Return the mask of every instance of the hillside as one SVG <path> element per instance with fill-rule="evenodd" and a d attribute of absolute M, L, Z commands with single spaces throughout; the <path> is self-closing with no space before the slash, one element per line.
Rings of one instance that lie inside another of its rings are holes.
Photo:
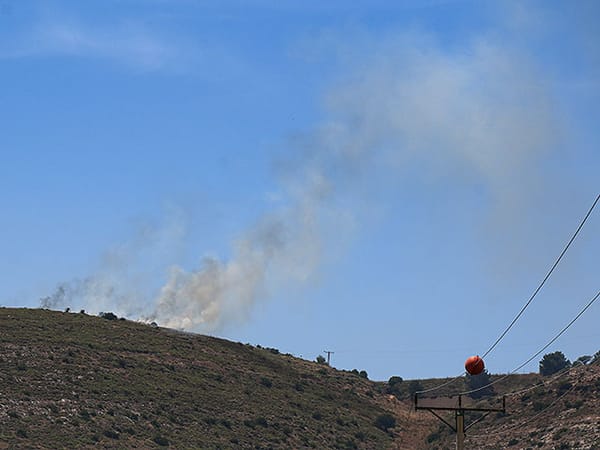
<path fill-rule="evenodd" d="M 108 448 L 157 448 L 170 445 L 174 448 L 394 448 L 408 426 L 408 416 L 397 415 L 398 425 L 387 432 L 374 425 L 377 418 L 389 412 L 389 400 L 377 393 L 378 385 L 348 372 L 344 372 L 267 349 L 200 335 L 182 333 L 124 320 L 109 320 L 77 313 L 1 308 L 0 313 L 0 448 L 82 448 L 96 446 Z"/>
<path fill-rule="evenodd" d="M 500 412 L 484 417 L 478 412 L 467 412 L 465 416 L 465 426 L 473 425 L 466 433 L 465 445 L 467 449 L 490 450 L 506 449 L 587 450 L 600 449 L 600 364 L 596 363 L 590 365 L 574 367 L 551 376 L 544 377 L 538 374 L 518 374 L 507 377 L 500 375 L 492 375 L 490 380 L 495 382 L 493 394 L 475 401 L 475 405 L 501 407 L 502 396 L 506 393 L 506 415 Z M 432 431 L 426 438 L 426 448 L 437 450 L 454 449 L 456 436 L 447 426 L 436 420 L 432 427 Z M 468 390 L 463 378 L 435 392 L 435 396 L 442 398 L 452 393 Z M 443 384 L 447 379 L 421 380 L 420 383 L 425 389 Z M 452 413 L 441 414 L 449 423 L 454 424 L 454 418 Z M 429 415 L 425 410 L 418 414 Z M 400 391 L 400 396 L 404 397 L 406 393 Z"/>
<path fill-rule="evenodd" d="M 85 314 L 0 307 L 0 448 L 102 448 L 303 449 L 454 449 L 454 435 L 428 412 L 414 412 L 410 393 L 416 383 L 426 388 L 443 383 L 444 379 L 402 381 L 391 390 L 387 383 L 376 383 L 353 374 L 263 348 L 195 334 L 185 333 L 124 320 L 110 320 Z M 514 375 L 494 386 L 497 393 L 529 389 L 507 399 L 507 415 L 492 414 L 468 431 L 467 449 L 597 449 L 600 441 L 600 366 L 593 365 L 576 368 L 563 376 L 545 379 L 536 374 Z M 465 387 L 463 379 L 436 394 L 445 395 Z M 392 415 L 397 425 L 385 431 L 385 415 Z M 544 381 L 545 385 L 531 390 L 531 386 Z M 472 414 L 467 421 L 478 418 Z"/>
<path fill-rule="evenodd" d="M 560 450 L 575 449 L 579 450 L 592 449 L 600 449 L 600 364 L 576 367 L 562 375 L 546 377 L 535 375 L 525 375 L 520 378 L 528 378 L 527 388 L 520 387 L 514 383 L 508 383 L 504 388 L 497 388 L 497 392 L 519 392 L 515 395 L 506 396 L 507 414 L 495 413 L 474 426 L 466 435 L 466 448 L 489 449 L 547 449 Z M 431 448 L 453 448 L 455 438 L 442 429 L 439 437 L 444 436 L 439 445 L 429 437 Z M 471 420 L 477 419 L 478 415 L 472 415 Z"/>

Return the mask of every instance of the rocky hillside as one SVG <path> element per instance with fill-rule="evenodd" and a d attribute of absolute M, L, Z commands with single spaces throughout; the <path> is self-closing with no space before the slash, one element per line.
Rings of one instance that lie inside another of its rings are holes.
<path fill-rule="evenodd" d="M 0 308 L 0 448 L 158 448 L 162 447 L 215 449 L 220 448 L 399 448 L 397 442 L 423 441 L 426 430 L 419 436 L 403 437 L 409 426 L 409 416 L 403 412 L 396 413 L 397 405 L 379 392 L 380 386 L 356 375 L 279 353 L 276 349 L 265 349 L 205 336 L 178 332 L 124 320 L 110 320 L 79 313 Z"/>
<path fill-rule="evenodd" d="M 443 383 L 443 379 L 403 381 L 397 378 L 394 384 L 372 382 L 354 373 L 338 370 L 267 349 L 205 336 L 179 332 L 107 316 L 103 318 L 77 313 L 0 308 L 0 449 L 93 448 L 311 449 L 454 449 L 454 435 L 429 412 L 414 412 L 411 392 Z M 512 376 L 494 385 L 497 393 L 522 391 L 507 398 L 507 415 L 493 413 L 468 431 L 467 449 L 600 449 L 600 366 L 581 366 L 559 377 L 543 378 L 536 374 Z M 463 379 L 436 394 L 445 395 L 465 387 Z M 474 413 L 467 421 L 478 419 Z"/>
<path fill-rule="evenodd" d="M 467 413 L 465 421 L 466 425 L 482 418 L 480 422 L 476 423 L 466 433 L 466 448 L 487 450 L 508 449 L 542 449 L 555 450 L 578 449 L 600 449 L 600 365 L 596 363 L 591 365 L 575 367 L 567 371 L 546 377 L 535 374 L 515 375 L 494 386 L 496 395 L 478 400 L 477 405 L 500 406 L 501 394 L 506 394 L 506 413 L 492 413 L 483 419 L 481 413 Z M 426 437 L 429 449 L 455 449 L 455 434 L 439 421 L 437 428 Z M 446 418 L 453 423 L 453 418 L 449 413 Z"/>

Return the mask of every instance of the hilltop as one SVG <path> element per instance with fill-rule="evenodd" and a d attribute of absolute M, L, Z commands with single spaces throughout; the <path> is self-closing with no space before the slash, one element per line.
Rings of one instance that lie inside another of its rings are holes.
<path fill-rule="evenodd" d="M 197 334 L 185 333 L 125 320 L 36 309 L 0 308 L 0 448 L 145 448 L 260 449 L 453 449 L 455 436 L 429 413 L 413 411 L 411 394 L 417 385 L 424 389 L 444 383 L 445 379 L 401 381 L 395 384 L 373 382 L 358 375 L 280 353 L 277 349 L 260 347 Z M 507 414 L 493 414 L 468 431 L 468 448 L 487 449 L 516 448 L 571 449 L 595 449 L 600 441 L 600 365 L 578 367 L 563 376 L 552 378 L 531 374 L 511 376 L 494 385 L 497 393 L 529 389 L 507 399 Z M 466 387 L 462 379 L 436 394 L 446 395 Z"/>
<path fill-rule="evenodd" d="M 279 353 L 276 349 L 264 349 L 207 336 L 185 333 L 124 320 L 109 320 L 84 314 L 39 310 L 1 308 L 0 313 L 0 363 L 0 448 L 77 448 L 97 446 L 108 448 L 155 448 L 171 446 L 175 448 L 390 448 L 408 426 L 408 419 L 395 413 L 375 383 L 353 374 Z M 391 414 L 397 419 L 396 427 L 386 430 L 384 417 Z"/>

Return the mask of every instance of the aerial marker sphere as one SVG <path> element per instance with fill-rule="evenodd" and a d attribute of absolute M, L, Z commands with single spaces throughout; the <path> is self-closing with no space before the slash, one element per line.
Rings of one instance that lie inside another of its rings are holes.
<path fill-rule="evenodd" d="M 478 356 L 472 356 L 468 358 L 465 362 L 465 368 L 467 372 L 471 375 L 477 375 L 481 373 L 484 369 L 484 363 L 482 358 Z"/>

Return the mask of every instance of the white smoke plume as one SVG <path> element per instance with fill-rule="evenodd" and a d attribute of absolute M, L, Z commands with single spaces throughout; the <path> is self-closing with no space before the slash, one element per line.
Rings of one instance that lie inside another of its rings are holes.
<path fill-rule="evenodd" d="M 340 191 L 352 193 L 353 180 L 367 180 L 417 170 L 419 177 L 470 179 L 483 186 L 499 205 L 513 202 L 518 197 L 512 186 L 527 171 L 532 171 L 539 157 L 549 151 L 560 136 L 552 111 L 552 102 L 539 71 L 526 57 L 488 41 L 475 42 L 459 52 L 446 49 L 425 36 L 409 35 L 370 45 L 365 52 L 340 50 L 347 57 L 343 67 L 347 74 L 326 96 L 327 123 L 290 144 L 295 168 L 282 187 L 286 201 L 282 208 L 271 213 L 234 241 L 231 259 L 224 261 L 206 256 L 198 270 L 189 272 L 177 266 L 171 268 L 166 282 L 152 300 L 134 295 L 131 299 L 119 286 L 111 290 L 101 283 L 87 281 L 78 290 L 100 291 L 98 295 L 119 298 L 115 306 L 129 305 L 124 313 L 136 312 L 165 326 L 196 331 L 215 331 L 232 322 L 245 320 L 258 300 L 267 296 L 271 279 L 300 283 L 311 279 L 318 271 L 326 245 L 334 237 L 325 233 L 326 221 L 335 220 Z M 87 302 L 106 305 L 95 295 L 86 295 Z M 64 286 L 56 298 L 64 303 L 68 290 Z M 58 306 L 50 298 L 46 305 Z"/>

